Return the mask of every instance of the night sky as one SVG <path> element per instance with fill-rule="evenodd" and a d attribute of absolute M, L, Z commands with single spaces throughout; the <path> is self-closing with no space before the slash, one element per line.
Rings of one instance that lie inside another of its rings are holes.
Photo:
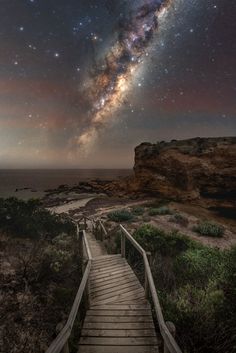
<path fill-rule="evenodd" d="M 90 0 L 0 0 L 0 168 L 111 168 L 132 167 L 134 155 L 133 149 L 138 143 L 202 136 L 236 136 L 236 3 L 232 0 Z"/>

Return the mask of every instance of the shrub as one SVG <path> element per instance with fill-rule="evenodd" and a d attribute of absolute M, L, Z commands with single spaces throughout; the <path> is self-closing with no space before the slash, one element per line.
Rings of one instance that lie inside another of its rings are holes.
<path fill-rule="evenodd" d="M 133 218 L 133 214 L 127 210 L 125 209 L 121 210 L 119 210 L 112 212 L 108 214 L 108 217 L 111 221 L 119 223 L 120 222 L 131 221 Z"/>
<path fill-rule="evenodd" d="M 165 318 L 165 320 L 174 322 L 178 330 L 178 340 L 183 352 L 208 353 L 210 348 L 211 353 L 225 352 L 230 353 L 234 351 L 236 346 L 236 303 L 235 299 L 236 289 L 236 247 L 231 250 L 222 250 L 208 247 L 190 239 L 185 236 L 175 232 L 169 233 L 149 225 L 143 225 L 134 234 L 135 238 L 145 250 L 152 251 L 152 272 Z M 132 259 L 138 263 L 137 254 Z"/>
<path fill-rule="evenodd" d="M 224 252 L 222 252 L 217 249 L 202 246 L 201 248 L 197 249 L 189 249 L 182 254 L 177 257 L 174 262 L 174 271 L 177 279 L 179 283 L 192 283 L 199 286 L 203 286 L 207 284 L 210 279 L 218 280 L 224 276 Z"/>
<path fill-rule="evenodd" d="M 149 210 L 149 214 L 150 216 L 161 215 L 167 215 L 171 214 L 171 210 L 167 207 L 165 206 L 161 206 L 163 207 L 156 208 L 152 208 Z"/>
<path fill-rule="evenodd" d="M 194 248 L 200 246 L 189 238 L 177 232 L 168 233 L 163 230 L 148 224 L 142 226 L 134 232 L 134 237 L 146 251 L 150 251 L 154 253 L 158 252 L 163 255 L 167 254 L 169 255 L 178 254 L 190 248 Z"/>
<path fill-rule="evenodd" d="M 72 234 L 75 229 L 74 225 L 69 221 L 63 220 L 57 215 L 52 214 L 42 206 L 39 200 L 32 199 L 28 201 L 20 200 L 16 198 L 9 198 L 7 199 L 0 199 L 0 228 L 4 231 L 18 237 L 26 237 L 38 239 L 42 236 L 52 238 L 62 233 Z"/>
<path fill-rule="evenodd" d="M 224 228 L 221 226 L 212 222 L 206 221 L 200 223 L 192 229 L 194 230 L 194 231 L 203 236 L 204 236 L 219 237 L 217 238 L 223 237 L 224 233 Z"/>
<path fill-rule="evenodd" d="M 143 214 L 145 211 L 146 210 L 142 207 L 134 207 L 132 210 L 133 215 L 138 216 L 143 215 Z"/>
<path fill-rule="evenodd" d="M 170 218 L 170 222 L 173 222 L 181 225 L 186 227 L 189 223 L 188 219 L 186 219 L 188 218 L 178 213 L 176 213 Z"/>

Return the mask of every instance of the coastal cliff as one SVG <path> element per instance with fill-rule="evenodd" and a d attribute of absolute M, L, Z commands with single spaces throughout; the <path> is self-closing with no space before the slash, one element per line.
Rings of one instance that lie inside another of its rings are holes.
<path fill-rule="evenodd" d="M 143 143 L 135 149 L 134 179 L 132 181 L 130 186 L 132 190 L 145 192 L 157 196 L 161 196 L 178 200 L 194 200 L 202 198 L 220 200 L 236 200 L 236 137 L 227 137 L 225 138 L 197 138 L 179 141 L 173 140 L 170 142 L 159 142 L 155 144 L 147 143 Z"/>

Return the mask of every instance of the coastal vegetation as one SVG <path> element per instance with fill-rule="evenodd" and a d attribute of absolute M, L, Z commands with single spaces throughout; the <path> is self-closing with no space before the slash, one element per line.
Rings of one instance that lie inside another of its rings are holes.
<path fill-rule="evenodd" d="M 46 210 L 39 201 L 35 200 L 24 201 L 13 198 L 0 200 L 0 244 L 1 260 L 0 264 L 1 300 L 1 310 L 0 329 L 3 339 L 0 343 L 0 351 L 7 352 L 30 352 L 39 353 L 44 352 L 51 341 L 58 323 L 64 323 L 70 310 L 72 304 L 82 276 L 81 270 L 82 266 L 79 256 L 75 228 L 71 222 L 53 214 Z"/>
<path fill-rule="evenodd" d="M 121 209 L 110 213 L 108 215 L 109 220 L 113 221 L 114 222 L 118 222 L 116 223 L 130 221 L 133 219 L 134 215 L 129 211 L 125 209 Z"/>
<path fill-rule="evenodd" d="M 236 307 L 235 303 L 236 283 L 236 247 L 229 250 L 222 250 L 201 244 L 176 231 L 168 232 L 146 223 L 136 230 L 132 235 L 146 251 L 150 251 L 152 255 L 150 262 L 154 279 L 165 317 L 165 320 L 174 322 L 177 328 L 177 339 L 184 353 L 185 352 L 208 353 L 210 348 L 211 353 L 218 353 L 223 351 L 229 353 L 233 352 L 232 347 L 236 347 Z M 128 242 L 127 246 L 130 262 L 143 282 L 142 272 L 142 262 L 133 248 Z"/>
<path fill-rule="evenodd" d="M 26 201 L 11 197 L 7 199 L 0 199 L 0 230 L 5 233 L 14 236 L 23 238 L 26 237 L 33 239 L 39 239 L 42 237 L 46 238 L 48 237 L 52 239 L 63 232 L 70 234 L 74 232 L 74 226 L 67 220 L 62 220 L 59 216 L 51 214 L 48 210 L 44 208 L 39 200 L 35 199 L 31 199 Z"/>
<path fill-rule="evenodd" d="M 166 206 L 162 206 L 162 207 L 155 208 L 151 208 L 148 213 L 149 213 L 150 216 L 161 215 L 167 215 L 171 214 L 171 213 L 170 209 Z"/>
<path fill-rule="evenodd" d="M 223 236 L 224 234 L 224 228 L 221 226 L 215 223 L 208 221 L 203 221 L 193 228 L 194 231 L 203 236 L 207 236 L 216 237 L 218 238 Z"/>

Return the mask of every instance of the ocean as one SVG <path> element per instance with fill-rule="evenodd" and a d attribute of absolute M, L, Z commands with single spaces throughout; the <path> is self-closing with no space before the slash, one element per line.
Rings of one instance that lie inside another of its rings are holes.
<path fill-rule="evenodd" d="M 14 196 L 22 199 L 37 198 L 43 197 L 45 190 L 57 188 L 59 185 L 66 184 L 70 186 L 77 185 L 79 182 L 93 179 L 112 180 L 127 176 L 132 175 L 132 170 L 128 169 L 78 169 L 68 170 L 70 169 L 62 170 L 47 170 L 0 170 L 0 197 L 5 198 Z"/>

